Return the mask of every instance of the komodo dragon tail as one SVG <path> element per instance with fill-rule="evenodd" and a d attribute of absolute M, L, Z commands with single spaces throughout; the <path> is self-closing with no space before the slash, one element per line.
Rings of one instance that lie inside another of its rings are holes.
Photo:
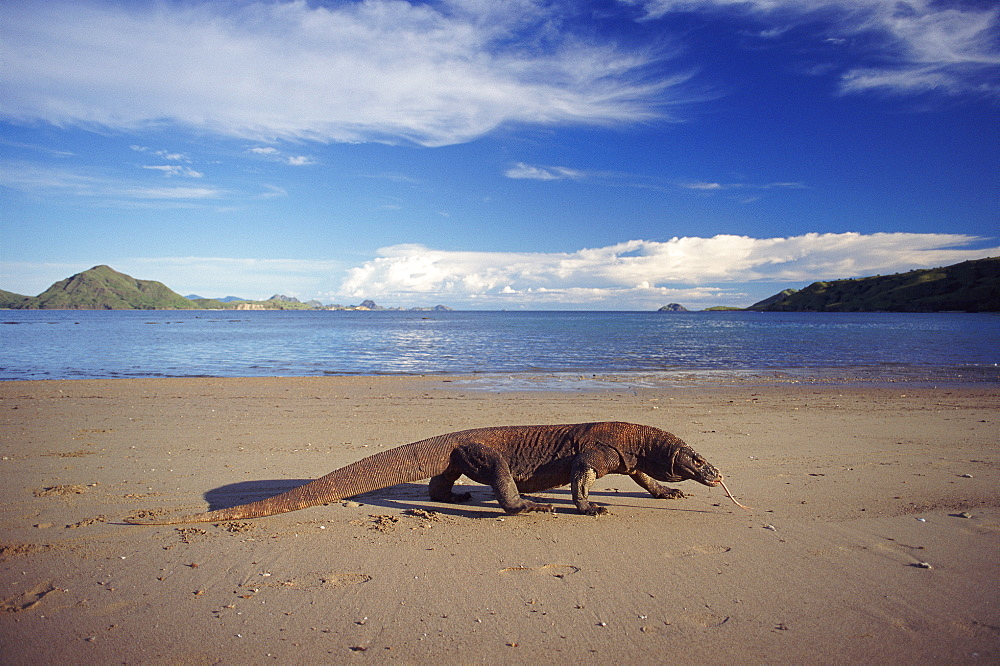
<path fill-rule="evenodd" d="M 449 465 L 450 455 L 456 446 L 450 435 L 442 435 L 380 452 L 333 471 L 320 478 L 276 496 L 228 508 L 205 512 L 171 517 L 144 519 L 124 519 L 127 523 L 145 525 L 165 525 L 198 522 L 216 522 L 256 518 L 283 513 L 331 502 L 402 483 L 413 482 L 441 474 Z"/>

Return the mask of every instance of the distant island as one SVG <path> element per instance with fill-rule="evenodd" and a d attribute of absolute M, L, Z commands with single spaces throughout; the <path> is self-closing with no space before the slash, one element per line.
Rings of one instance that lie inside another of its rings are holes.
<path fill-rule="evenodd" d="M 324 305 L 318 301 L 301 302 L 296 298 L 277 294 L 264 301 L 246 300 L 230 297 L 223 299 L 211 299 L 181 296 L 160 282 L 137 279 L 104 265 L 99 265 L 55 283 L 38 296 L 32 297 L 0 290 L 0 308 L 9 309 L 113 310 L 344 310 L 369 311 L 451 311 L 449 307 L 442 305 L 432 307 L 402 308 L 384 308 L 367 299 L 358 305 Z"/>
<path fill-rule="evenodd" d="M 773 312 L 939 312 L 943 311 L 1000 312 L 1000 257 L 968 261 L 945 267 L 916 270 L 893 275 L 815 282 L 801 290 L 786 290 L 746 308 L 752 311 Z"/>
<path fill-rule="evenodd" d="M 915 270 L 891 275 L 815 282 L 801 290 L 787 289 L 745 308 L 722 306 L 709 307 L 705 311 L 809 312 L 933 312 L 952 311 L 975 312 L 1000 312 L 1000 256 L 968 261 L 945 267 Z M 682 312 L 688 310 L 679 304 L 672 303 L 658 309 L 662 312 Z"/>

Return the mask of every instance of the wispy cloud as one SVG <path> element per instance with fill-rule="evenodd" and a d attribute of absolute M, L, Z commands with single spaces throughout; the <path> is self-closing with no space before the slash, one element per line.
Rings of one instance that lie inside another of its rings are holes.
<path fill-rule="evenodd" d="M 586 170 L 564 166 L 540 165 L 517 162 L 503 173 L 507 178 L 525 180 L 552 181 L 586 181 L 588 185 L 596 185 L 608 187 L 624 187 L 650 189 L 669 191 L 677 187 L 708 194 L 708 193 L 739 190 L 748 191 L 809 189 L 807 185 L 799 182 L 781 181 L 762 183 L 699 181 L 670 182 L 662 178 L 652 178 L 640 174 L 617 171 Z"/>
<path fill-rule="evenodd" d="M 0 137 L 0 145 L 6 146 L 12 148 L 32 151 L 53 157 L 62 158 L 72 157 L 76 154 L 74 152 L 61 149 L 56 149 L 36 144 L 32 144 L 15 141 Z"/>
<path fill-rule="evenodd" d="M 432 4 L 377 0 L 331 4 L 295 2 L 205 3 L 84 3 L 59 1 L 14 3 L 4 9 L 0 83 L 5 92 L 1 115 L 8 119 L 129 129 L 175 123 L 227 135 L 263 140 L 282 139 L 356 142 L 375 141 L 444 145 L 470 141 L 508 123 L 553 125 L 629 123 L 659 117 L 677 94 L 664 93 L 687 79 L 683 74 L 649 80 L 647 67 L 660 56 L 650 50 L 629 50 L 573 32 L 571 5 L 534 0 Z"/>
<path fill-rule="evenodd" d="M 705 192 L 732 190 L 759 190 L 782 189 L 806 189 L 806 185 L 796 182 L 778 182 L 758 184 L 748 183 L 723 183 L 707 181 L 696 181 L 678 184 L 681 188 Z"/>
<path fill-rule="evenodd" d="M 209 186 L 198 187 L 182 186 L 152 186 L 134 179 L 117 177 L 98 169 L 42 165 L 28 162 L 0 162 L 0 186 L 41 196 L 76 197 L 92 201 L 98 205 L 130 205 L 146 202 L 162 206 L 185 205 L 199 201 L 218 199 L 226 195 L 225 191 Z M 173 169 L 167 167 L 147 167 L 160 171 Z"/>
<path fill-rule="evenodd" d="M 522 179 L 548 181 L 561 180 L 569 179 L 574 180 L 584 178 L 586 174 L 582 171 L 563 166 L 554 166 L 532 165 L 520 162 L 515 164 L 505 172 L 505 177 L 513 179 Z"/>
<path fill-rule="evenodd" d="M 158 171 L 162 173 L 166 176 L 181 176 L 191 178 L 202 178 L 204 174 L 188 167 L 180 165 L 143 165 L 143 169 Z"/>
<path fill-rule="evenodd" d="M 341 262 L 329 260 L 309 260 L 278 258 L 195 257 L 163 257 L 125 258 L 115 262 L 115 267 L 135 277 L 158 280 L 184 295 L 195 293 L 201 296 L 221 298 L 230 295 L 255 299 L 265 299 L 277 293 L 308 300 L 331 289 L 345 267 Z"/>
<path fill-rule="evenodd" d="M 220 191 L 214 188 L 206 187 L 150 187 L 141 186 L 137 187 L 126 187 L 111 191 L 109 193 L 131 199 L 156 200 L 193 200 L 214 199 L 220 197 Z"/>
<path fill-rule="evenodd" d="M 258 146 L 247 149 L 251 154 L 262 157 L 291 166 L 305 166 L 319 163 L 314 157 L 303 155 L 289 155 L 273 146 Z"/>
<path fill-rule="evenodd" d="M 726 297 L 732 299 L 735 284 L 752 282 L 791 283 L 902 271 L 1000 254 L 1000 247 L 981 249 L 961 249 L 984 239 L 957 234 L 814 234 L 791 237 L 758 239 L 745 236 L 685 237 L 663 242 L 636 240 L 605 247 L 562 253 L 467 252 L 436 250 L 417 245 L 402 245 L 381 249 L 377 258 L 349 270 L 340 292 L 349 297 L 384 297 L 411 300 L 416 297 L 487 304 L 497 307 L 527 299 L 531 304 L 599 304 L 610 309 L 650 304 L 683 290 L 697 290 L 702 301 Z"/>
<path fill-rule="evenodd" d="M 361 177 L 371 179 L 411 185 L 421 185 L 425 181 L 407 174 L 399 173 L 381 172 L 383 173 L 371 174 L 362 174 Z"/>
<path fill-rule="evenodd" d="M 130 146 L 131 150 L 142 153 L 149 153 L 169 161 L 183 161 L 188 162 L 190 161 L 187 156 L 182 153 L 173 152 L 162 149 L 155 149 L 145 146 L 134 144 Z"/>
<path fill-rule="evenodd" d="M 281 187 L 267 184 L 263 184 L 262 187 L 264 191 L 254 197 L 257 199 L 269 199 L 285 197 L 288 195 L 287 191 Z"/>
<path fill-rule="evenodd" d="M 821 30 L 820 38 L 825 44 L 841 47 L 854 63 L 842 68 L 841 91 L 845 93 L 876 91 L 905 94 L 935 91 L 950 94 L 971 94 L 1000 95 L 1000 46 L 996 37 L 1000 24 L 1000 8 L 989 2 L 937 2 L 933 0 L 631 0 L 631 4 L 641 5 L 647 11 L 647 19 L 656 19 L 675 12 L 723 12 L 752 18 L 768 26 L 757 34 L 764 39 L 779 39 L 790 26 L 808 24 Z"/>

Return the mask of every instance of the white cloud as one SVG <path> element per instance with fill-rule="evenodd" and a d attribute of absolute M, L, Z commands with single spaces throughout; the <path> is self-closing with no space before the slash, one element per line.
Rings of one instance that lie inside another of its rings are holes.
<path fill-rule="evenodd" d="M 130 147 L 133 151 L 153 154 L 169 161 L 183 161 L 188 162 L 190 161 L 187 156 L 181 153 L 176 153 L 161 149 L 154 149 L 144 146 L 132 144 Z"/>
<path fill-rule="evenodd" d="M 0 84 L 5 92 L 0 112 L 5 119 L 130 129 L 173 123 L 229 135 L 260 140 L 380 141 L 443 145 L 469 141 L 508 123 L 598 124 L 642 121 L 661 116 L 664 90 L 685 80 L 683 76 L 649 82 L 645 69 L 657 56 L 649 51 L 629 51 L 577 35 L 561 19 L 573 6 L 533 0 L 500 3 L 446 2 L 434 5 L 383 0 L 316 5 L 305 1 L 229 3 L 104 3 L 37 0 L 5 5 L 0 54 Z"/>
<path fill-rule="evenodd" d="M 150 165 L 141 167 L 144 169 L 159 171 L 166 176 L 182 176 L 192 178 L 203 178 L 203 173 L 197 171 L 187 167 L 179 165 Z"/>
<path fill-rule="evenodd" d="M 945 3 L 932 0 L 631 0 L 631 4 L 643 5 L 650 20 L 675 12 L 714 12 L 739 13 L 773 25 L 758 34 L 767 39 L 779 37 L 794 23 L 825 22 L 828 30 L 823 42 L 845 48 L 856 47 L 855 56 L 869 64 L 849 67 L 843 72 L 841 90 L 847 94 L 874 90 L 905 94 L 932 90 L 952 94 L 969 93 L 999 95 L 1000 50 L 996 37 L 1000 24 L 1000 8 L 985 2 Z"/>
<path fill-rule="evenodd" d="M 958 249 L 983 239 L 958 234 L 854 233 L 828 234 L 813 233 L 795 237 L 758 239 L 744 236 L 721 235 L 709 238 L 683 237 L 664 242 L 635 240 L 604 247 L 561 253 L 471 252 L 433 250 L 419 245 L 402 245 L 381 249 L 378 257 L 348 271 L 340 291 L 345 297 L 464 302 L 503 307 L 503 303 L 595 304 L 613 310 L 642 302 L 648 304 L 695 291 L 702 301 L 724 297 L 733 299 L 735 285 L 753 282 L 790 283 L 889 273 L 1000 254 L 1000 246 L 986 249 Z"/>
<path fill-rule="evenodd" d="M 576 179 L 584 178 L 586 174 L 582 171 L 562 166 L 553 166 L 531 165 L 519 162 L 514 165 L 505 172 L 505 176 L 512 179 L 523 179 L 549 181 L 555 180 Z"/>
<path fill-rule="evenodd" d="M 681 188 L 703 191 L 715 191 L 725 189 L 725 188 L 722 184 L 714 182 L 692 182 L 688 183 L 679 184 Z"/>
<path fill-rule="evenodd" d="M 586 175 L 583 171 L 567 167 L 555 166 L 545 166 L 529 164 L 522 162 L 518 162 L 503 174 L 509 178 L 532 180 L 574 180 L 582 178 Z"/>
<path fill-rule="evenodd" d="M 268 158 L 272 161 L 279 162 L 291 166 L 305 166 L 317 164 L 318 162 L 315 157 L 303 155 L 287 155 L 277 148 L 272 146 L 266 146 L 262 147 L 252 147 L 247 150 L 252 154 Z"/>
<path fill-rule="evenodd" d="M 744 189 L 755 190 L 782 189 L 804 189 L 807 187 L 801 183 L 793 182 L 778 182 L 758 184 L 748 183 L 724 183 L 700 181 L 678 184 L 682 188 L 706 192 L 715 191 Z"/>

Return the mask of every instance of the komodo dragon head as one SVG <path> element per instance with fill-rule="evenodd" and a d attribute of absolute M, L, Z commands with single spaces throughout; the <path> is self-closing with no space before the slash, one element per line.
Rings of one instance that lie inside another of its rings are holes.
<path fill-rule="evenodd" d="M 662 450 L 662 459 L 658 456 L 651 461 L 656 468 L 648 472 L 652 477 L 662 481 L 671 482 L 678 482 L 686 480 L 693 480 L 711 487 L 718 486 L 723 480 L 723 475 L 703 457 L 686 444 Z"/>

